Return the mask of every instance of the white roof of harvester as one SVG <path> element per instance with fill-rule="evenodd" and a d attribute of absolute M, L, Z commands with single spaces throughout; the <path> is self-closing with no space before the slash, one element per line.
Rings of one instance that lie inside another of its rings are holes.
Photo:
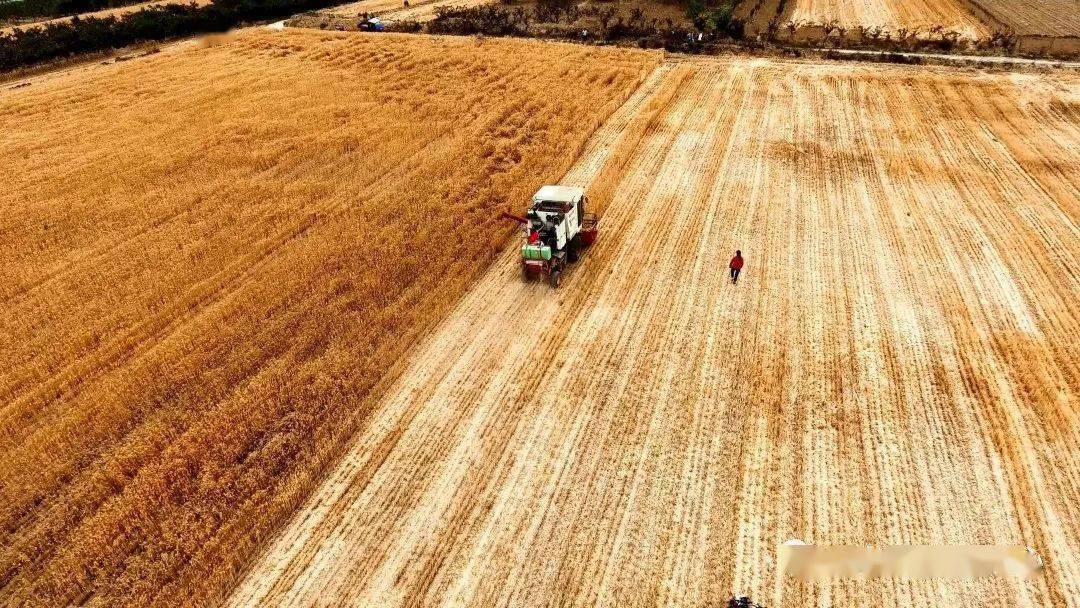
<path fill-rule="evenodd" d="M 533 198 L 533 202 L 543 202 L 576 203 L 584 196 L 584 189 L 580 187 L 545 185 L 539 189 Z"/>

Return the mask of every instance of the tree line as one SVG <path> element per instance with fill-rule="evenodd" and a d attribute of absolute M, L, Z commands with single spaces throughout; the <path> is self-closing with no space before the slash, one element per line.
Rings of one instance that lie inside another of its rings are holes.
<path fill-rule="evenodd" d="M 334 0 L 216 0 L 211 4 L 199 6 L 195 3 L 153 6 L 119 16 L 75 18 L 67 22 L 21 28 L 0 38 L 0 72 L 73 55 L 121 47 L 136 43 L 174 38 L 199 33 L 224 31 L 246 21 L 283 17 L 304 11 L 322 8 L 335 4 Z"/>
<path fill-rule="evenodd" d="M 0 21 L 59 17 L 120 7 L 137 3 L 143 0 L 14 0 L 5 2 L 0 0 Z"/>

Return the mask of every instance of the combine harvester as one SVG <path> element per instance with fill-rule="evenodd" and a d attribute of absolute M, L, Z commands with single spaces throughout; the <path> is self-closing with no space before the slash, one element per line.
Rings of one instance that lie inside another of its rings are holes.
<path fill-rule="evenodd" d="M 548 185 L 543 187 L 534 195 L 532 205 L 523 217 L 504 211 L 502 217 L 519 222 L 526 227 L 526 243 L 521 247 L 523 277 L 527 281 L 539 276 L 547 276 L 553 288 L 559 286 L 563 269 L 578 260 L 582 250 L 594 242 L 598 232 L 596 215 L 585 212 L 588 201 L 583 188 Z"/>

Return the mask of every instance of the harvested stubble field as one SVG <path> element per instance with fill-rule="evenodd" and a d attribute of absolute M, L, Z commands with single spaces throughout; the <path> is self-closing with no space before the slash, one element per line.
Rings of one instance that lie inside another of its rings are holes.
<path fill-rule="evenodd" d="M 990 15 L 996 20 L 1021 35 L 1067 36 L 1072 37 L 1080 36 L 1080 3 L 1075 0 L 966 0 Z"/>
<path fill-rule="evenodd" d="M 967 0 L 978 10 L 998 29 L 1015 33 L 1019 37 L 1017 49 L 1021 52 L 1080 57 L 1080 0 Z"/>
<path fill-rule="evenodd" d="M 880 28 L 894 35 L 905 30 L 925 36 L 935 27 L 954 32 L 968 40 L 977 40 L 987 37 L 991 32 L 989 26 L 977 17 L 965 0 L 788 0 L 787 23 L 803 27 L 817 25 L 833 24 L 850 31 L 862 28 L 870 29 Z"/>
<path fill-rule="evenodd" d="M 603 205 L 600 240 L 555 292 L 544 284 L 523 284 L 512 245 L 423 345 L 354 438 L 344 459 L 271 545 L 231 598 L 232 605 L 715 606 L 742 592 L 769 606 L 1080 606 L 1080 402 L 1080 287 L 1076 271 L 1080 256 L 1080 79 L 1075 75 L 994 75 L 939 69 L 743 60 L 666 62 L 604 126 L 563 182 L 588 186 Z M 795 582 L 776 576 L 776 545 L 792 537 L 819 544 L 1014 544 L 1031 546 L 1046 560 L 1047 570 L 1036 580 Z M 725 280 L 726 259 L 736 247 L 747 253 L 748 268 L 737 288 Z"/>
<path fill-rule="evenodd" d="M 837 23 L 846 28 L 882 26 L 893 31 L 903 28 L 915 30 L 924 30 L 936 25 L 967 33 L 971 37 L 985 35 L 986 27 L 976 19 L 962 0 L 872 0 L 868 1 L 838 0 L 788 0 L 793 2 L 792 20 L 798 22 Z"/>
<path fill-rule="evenodd" d="M 1080 2 L 1072 0 L 787 0 L 781 8 L 775 30 L 780 39 L 798 42 L 820 43 L 824 41 L 864 44 L 893 43 L 897 41 L 926 40 L 953 41 L 950 45 L 960 43 L 961 47 L 994 48 L 1002 39 L 1017 38 L 1012 49 L 1022 54 L 1073 57 L 1080 55 Z M 762 2 L 766 0 L 744 0 Z"/>
<path fill-rule="evenodd" d="M 222 593 L 258 544 L 291 512 L 369 414 L 378 394 L 401 367 L 398 359 L 451 307 L 501 250 L 511 229 L 495 217 L 508 201 L 524 201 L 538 184 L 561 178 L 602 120 L 617 109 L 660 60 L 657 54 L 536 42 L 249 31 L 235 38 L 92 70 L 35 80 L 30 86 L 0 92 L 0 302 L 0 604 L 199 604 Z"/>

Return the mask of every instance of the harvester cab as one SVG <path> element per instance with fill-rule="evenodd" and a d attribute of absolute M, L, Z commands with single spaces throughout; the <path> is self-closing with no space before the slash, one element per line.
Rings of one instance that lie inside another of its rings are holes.
<path fill-rule="evenodd" d="M 368 17 L 364 16 L 360 21 L 357 28 L 361 31 L 370 32 L 381 32 L 385 30 L 385 25 L 379 17 Z"/>
<path fill-rule="evenodd" d="M 561 283 L 562 272 L 566 265 L 577 261 L 583 249 L 592 244 L 597 236 L 597 217 L 587 212 L 588 200 L 583 188 L 547 185 L 543 187 L 534 195 L 532 203 L 523 218 L 506 212 L 502 216 L 523 223 L 527 238 L 521 249 L 522 276 L 527 280 L 546 275 L 554 288 Z"/>

